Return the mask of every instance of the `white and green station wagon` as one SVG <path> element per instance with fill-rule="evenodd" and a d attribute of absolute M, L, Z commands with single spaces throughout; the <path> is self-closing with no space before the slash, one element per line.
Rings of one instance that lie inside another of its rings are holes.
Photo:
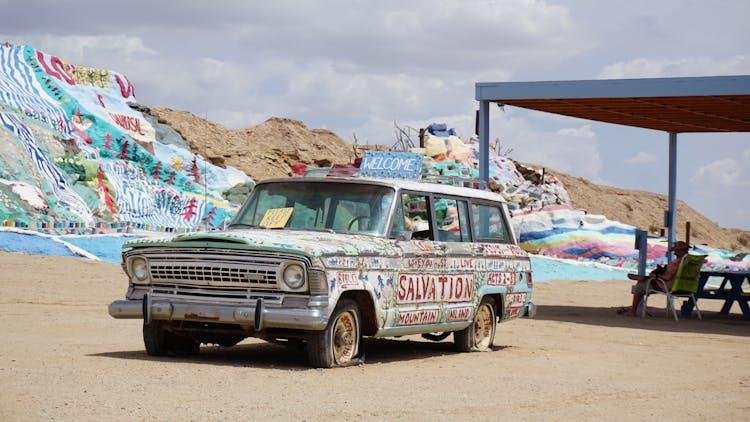
<path fill-rule="evenodd" d="M 443 340 L 452 333 L 456 351 L 484 351 L 492 348 L 497 323 L 536 312 L 531 299 L 532 281 L 529 257 L 518 245 L 502 197 L 489 191 L 418 181 L 348 177 L 303 177 L 259 182 L 226 230 L 176 235 L 169 238 L 144 238 L 125 243 L 122 265 L 130 280 L 125 299 L 110 303 L 109 312 L 112 317 L 143 319 L 143 338 L 148 355 L 175 355 L 198 353 L 201 343 L 231 346 L 250 336 L 286 344 L 304 345 L 310 364 L 316 367 L 344 366 L 363 362 L 363 337 L 387 337 L 420 334 L 431 340 Z"/>

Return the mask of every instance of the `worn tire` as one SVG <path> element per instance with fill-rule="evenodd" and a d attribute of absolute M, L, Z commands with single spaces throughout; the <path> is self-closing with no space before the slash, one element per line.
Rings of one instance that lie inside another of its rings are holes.
<path fill-rule="evenodd" d="M 200 343 L 190 338 L 179 336 L 165 329 L 166 321 L 152 320 L 149 324 L 143 323 L 143 338 L 145 347 L 148 355 L 155 356 L 182 355 L 193 355 L 199 353 Z"/>
<path fill-rule="evenodd" d="M 455 350 L 460 352 L 481 351 L 486 351 L 491 350 L 496 330 L 496 316 L 494 300 L 488 297 L 484 297 L 481 302 L 477 310 L 474 320 L 471 325 L 462 330 L 454 332 L 454 346 Z"/>
<path fill-rule="evenodd" d="M 347 366 L 358 356 L 361 340 L 361 329 L 360 314 L 356 302 L 344 298 L 338 303 L 331 316 L 325 329 L 321 331 L 313 331 L 308 334 L 307 354 L 310 365 L 321 368 L 328 368 L 336 366 Z"/>
<path fill-rule="evenodd" d="M 152 321 L 146 325 L 144 320 L 143 327 L 143 338 L 145 347 L 148 355 L 155 356 L 165 356 L 169 354 L 169 349 L 165 338 L 167 333 L 163 326 L 164 325 L 163 321 Z"/>

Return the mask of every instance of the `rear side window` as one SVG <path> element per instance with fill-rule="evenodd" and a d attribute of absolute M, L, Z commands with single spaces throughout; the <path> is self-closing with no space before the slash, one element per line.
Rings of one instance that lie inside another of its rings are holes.
<path fill-rule="evenodd" d="M 501 208 L 496 206 L 480 204 L 472 204 L 472 220 L 475 237 L 474 242 L 499 243 L 512 243 L 509 235 L 509 231 Z"/>
<path fill-rule="evenodd" d="M 437 225 L 437 236 L 439 241 L 464 242 L 471 242 L 470 229 L 470 225 L 468 217 L 468 201 L 449 198 L 445 198 L 435 197 L 435 209 Z"/>
<path fill-rule="evenodd" d="M 392 238 L 396 238 L 401 231 L 411 232 L 411 239 L 418 240 L 431 240 L 445 242 L 457 242 L 514 243 L 509 230 L 502 205 L 498 204 L 477 202 L 463 198 L 403 191 L 400 197 L 401 205 L 396 212 L 390 234 Z"/>

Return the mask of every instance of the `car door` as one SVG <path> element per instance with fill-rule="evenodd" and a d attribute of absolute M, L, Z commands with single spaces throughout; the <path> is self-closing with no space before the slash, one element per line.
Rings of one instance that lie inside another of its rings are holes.
<path fill-rule="evenodd" d="M 403 254 L 402 264 L 396 276 L 392 305 L 388 311 L 387 325 L 409 331 L 420 331 L 420 327 L 451 322 L 468 320 L 471 315 L 470 307 L 474 297 L 474 284 L 473 263 L 467 259 L 468 244 L 460 241 L 462 236 L 466 239 L 470 236 L 468 221 L 468 204 L 462 203 L 463 210 L 459 213 L 457 200 L 450 198 L 446 199 L 429 193 L 411 192 L 402 192 L 400 199 L 404 221 L 403 228 L 411 235 L 411 239 L 399 241 Z M 461 229 L 461 218 L 465 220 L 463 233 Z"/>
<path fill-rule="evenodd" d="M 502 204 L 489 202 L 472 201 L 471 208 L 472 231 L 477 251 L 484 256 L 484 266 L 486 270 L 481 288 L 484 294 L 490 294 L 499 297 L 497 313 L 501 319 L 517 317 L 530 300 L 530 266 L 528 256 L 515 242 L 511 228 L 508 223 L 507 213 Z"/>

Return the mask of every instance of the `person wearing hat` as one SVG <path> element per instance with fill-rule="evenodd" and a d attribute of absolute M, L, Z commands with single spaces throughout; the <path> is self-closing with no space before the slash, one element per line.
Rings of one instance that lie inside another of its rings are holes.
<path fill-rule="evenodd" d="M 676 274 L 683 257 L 688 253 L 689 247 L 687 243 L 683 241 L 676 241 L 670 250 L 675 253 L 675 259 L 665 266 L 659 266 L 650 272 L 648 276 L 642 276 L 634 274 L 628 274 L 629 279 L 637 281 L 634 291 L 632 304 L 630 308 L 622 308 L 617 312 L 631 316 L 637 316 L 637 308 L 646 292 L 647 285 L 653 290 L 666 291 L 670 291 Z"/>

